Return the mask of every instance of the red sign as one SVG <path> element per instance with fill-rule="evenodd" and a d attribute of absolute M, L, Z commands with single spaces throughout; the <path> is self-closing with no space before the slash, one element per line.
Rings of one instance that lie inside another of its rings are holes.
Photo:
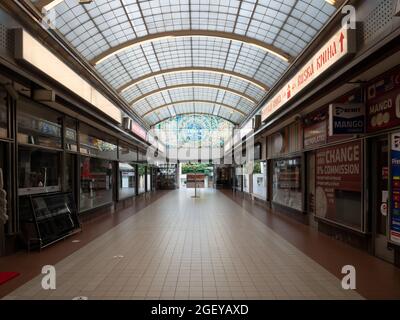
<path fill-rule="evenodd" d="M 308 147 L 322 144 L 326 143 L 327 133 L 327 125 L 326 121 L 322 121 L 306 127 L 304 129 L 304 147 Z"/>
<path fill-rule="evenodd" d="M 400 125 L 400 68 L 384 76 L 377 79 L 368 87 L 367 94 L 367 131 L 372 132 L 393 127 Z"/>
<path fill-rule="evenodd" d="M 307 63 L 303 66 L 297 74 L 284 85 L 280 91 L 269 100 L 262 110 L 262 122 L 270 116 L 320 76 L 347 55 L 356 51 L 356 40 L 354 30 L 343 28 L 341 28 L 335 35 L 331 37 Z"/>
<path fill-rule="evenodd" d="M 353 193 L 360 193 L 361 200 L 362 178 L 362 146 L 361 141 L 357 141 L 321 149 L 316 152 L 316 214 L 318 216 L 338 221 L 336 208 L 337 196 L 337 191 Z M 360 214 L 360 223 L 356 226 L 361 228 L 361 211 Z"/>

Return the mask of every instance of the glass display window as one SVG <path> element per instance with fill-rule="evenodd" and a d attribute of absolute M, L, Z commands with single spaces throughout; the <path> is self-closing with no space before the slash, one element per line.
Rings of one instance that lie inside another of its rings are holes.
<path fill-rule="evenodd" d="M 107 137 L 103 134 L 97 130 L 85 124 L 81 124 L 79 133 L 80 145 L 80 151 L 82 154 L 91 155 L 97 156 L 102 158 L 116 160 L 118 155 L 117 152 L 117 142 L 115 138 L 108 136 Z"/>
<path fill-rule="evenodd" d="M 81 157 L 80 165 L 81 169 L 80 204 L 80 212 L 84 211 L 108 204 L 112 203 L 113 199 L 113 164 L 111 161 L 89 157 Z"/>
<path fill-rule="evenodd" d="M 136 195 L 136 169 L 134 164 L 124 163 L 119 163 L 119 200 Z"/>
<path fill-rule="evenodd" d="M 19 195 L 35 194 L 40 193 L 61 191 L 60 164 L 60 152 L 28 147 L 19 146 L 18 153 L 18 177 Z"/>
<path fill-rule="evenodd" d="M 53 110 L 44 106 L 38 105 L 31 102 L 30 104 L 24 102 L 18 105 L 17 117 L 18 125 L 18 143 L 23 144 L 39 145 L 41 146 L 61 149 L 62 123 L 62 117 L 60 114 Z"/>
<path fill-rule="evenodd" d="M 300 157 L 278 160 L 274 160 L 273 185 L 273 202 L 302 212 L 303 206 L 302 184 L 301 182 L 302 176 L 301 174 L 302 162 Z"/>

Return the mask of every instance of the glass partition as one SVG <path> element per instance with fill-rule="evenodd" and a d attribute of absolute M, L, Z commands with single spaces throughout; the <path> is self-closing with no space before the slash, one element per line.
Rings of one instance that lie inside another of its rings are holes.
<path fill-rule="evenodd" d="M 34 148 L 19 146 L 18 153 L 18 177 L 19 195 L 23 195 L 61 191 L 60 166 L 60 152 L 55 151 L 51 151 Z"/>
<path fill-rule="evenodd" d="M 86 157 L 81 157 L 81 178 L 80 201 L 80 211 L 85 211 L 113 202 L 113 165 L 111 161 L 96 158 Z"/>
<path fill-rule="evenodd" d="M 276 160 L 274 162 L 273 185 L 273 201 L 278 204 L 297 210 L 301 211 L 303 207 L 303 200 L 301 184 L 301 160 L 300 156 L 295 158 Z"/>
<path fill-rule="evenodd" d="M 62 118 L 60 114 L 48 108 L 34 104 L 21 103 L 18 107 L 17 117 L 18 123 L 18 143 L 23 144 L 28 144 L 37 145 L 54 148 L 61 148 L 61 122 Z"/>
<path fill-rule="evenodd" d="M 109 136 L 105 137 L 105 135 L 97 130 L 85 124 L 81 124 L 79 133 L 80 145 L 80 152 L 84 154 L 97 156 L 102 158 L 116 160 L 117 158 L 117 142 L 115 138 Z"/>

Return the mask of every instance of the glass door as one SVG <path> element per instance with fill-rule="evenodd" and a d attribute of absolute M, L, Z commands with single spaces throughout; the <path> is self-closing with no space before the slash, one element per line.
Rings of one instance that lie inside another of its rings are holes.
<path fill-rule="evenodd" d="M 371 146 L 372 161 L 370 166 L 371 170 L 372 211 L 372 226 L 374 237 L 374 241 L 375 255 L 385 260 L 394 263 L 394 252 L 387 249 L 388 236 L 387 232 L 388 214 L 388 201 L 389 193 L 388 189 L 389 183 L 388 184 L 389 174 L 389 144 L 387 136 L 373 139 Z"/>

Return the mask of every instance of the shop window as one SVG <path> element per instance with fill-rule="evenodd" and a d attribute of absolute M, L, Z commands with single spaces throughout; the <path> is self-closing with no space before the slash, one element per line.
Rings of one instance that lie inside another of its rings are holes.
<path fill-rule="evenodd" d="M 66 150 L 76 152 L 78 151 L 77 144 L 78 140 L 77 135 L 77 121 L 73 119 L 67 117 L 65 120 L 65 138 Z"/>
<path fill-rule="evenodd" d="M 138 165 L 138 193 L 140 194 L 146 192 L 145 186 L 145 182 L 146 176 L 145 177 L 146 171 L 146 166 L 144 165 Z"/>
<path fill-rule="evenodd" d="M 41 106 L 23 103 L 19 105 L 17 117 L 18 119 L 18 143 L 23 144 L 28 144 L 37 145 L 54 148 L 61 148 L 61 115 L 51 109 Z"/>
<path fill-rule="evenodd" d="M 116 160 L 117 158 L 117 144 L 116 139 L 109 137 L 105 137 L 105 135 L 95 129 L 81 123 L 80 128 L 79 136 L 80 142 L 80 153 L 84 154 L 97 156 L 102 158 Z"/>
<path fill-rule="evenodd" d="M 316 175 L 315 208 L 316 216 L 325 219 L 362 231 L 363 227 L 362 201 L 362 142 L 356 141 L 327 148 L 319 149 L 316 153 Z"/>
<path fill-rule="evenodd" d="M 20 146 L 18 152 L 18 175 L 19 195 L 24 195 L 48 192 L 55 192 L 61 190 L 60 177 L 60 153 L 55 151 L 50 151 Z"/>
<path fill-rule="evenodd" d="M 113 200 L 113 165 L 111 161 L 96 158 L 86 157 L 81 157 L 81 179 L 80 202 L 80 212 L 88 210 L 111 203 Z"/>
<path fill-rule="evenodd" d="M 119 200 L 123 199 L 128 197 L 135 196 L 136 192 L 136 174 L 135 165 L 133 165 L 126 163 L 119 163 Z"/>
<path fill-rule="evenodd" d="M 303 207 L 301 184 L 301 160 L 300 156 L 295 158 L 274 161 L 273 186 L 273 202 L 293 209 L 301 211 Z"/>
<path fill-rule="evenodd" d="M 7 95 L 5 91 L 0 91 L 0 138 L 7 138 L 8 136 L 8 116 L 7 99 Z"/>
<path fill-rule="evenodd" d="M 119 160 L 123 162 L 134 162 L 138 161 L 138 155 L 137 148 L 126 145 L 127 144 L 120 143 L 119 148 Z"/>

